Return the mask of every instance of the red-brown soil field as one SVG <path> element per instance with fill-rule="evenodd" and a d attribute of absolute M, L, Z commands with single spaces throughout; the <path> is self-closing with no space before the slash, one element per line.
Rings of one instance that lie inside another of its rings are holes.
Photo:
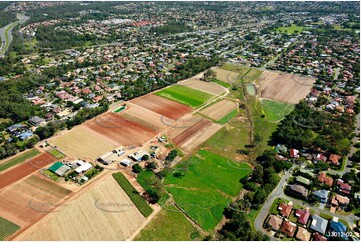
<path fill-rule="evenodd" d="M 191 108 L 184 105 L 168 99 L 157 96 L 152 94 L 149 94 L 132 100 L 131 102 L 148 109 L 161 115 L 171 119 L 177 119 L 192 111 L 192 109 Z"/>
<path fill-rule="evenodd" d="M 177 146 L 181 146 L 184 142 L 190 138 L 198 132 L 211 125 L 212 123 L 211 121 L 206 119 L 203 119 L 198 122 L 194 124 L 185 130 L 173 139 L 173 141 Z"/>
<path fill-rule="evenodd" d="M 61 205 L 62 200 L 72 192 L 60 186 L 39 174 L 31 176 L 20 182 L 4 189 L 0 193 L 0 216 L 18 225 L 23 228 L 36 222 L 41 218 L 51 212 L 57 207 Z"/>
<path fill-rule="evenodd" d="M 43 167 L 50 164 L 56 160 L 55 157 L 54 157 L 47 153 L 43 153 L 36 156 L 32 158 L 32 159 L 27 162 L 8 171 L 0 175 L 0 189 L 1 189 L 21 179 L 35 171 L 38 170 Z"/>
<path fill-rule="evenodd" d="M 119 115 L 111 113 L 105 113 L 84 124 L 88 128 L 118 143 L 118 145 L 141 145 L 156 134 L 154 131 L 138 123 L 129 120 Z"/>

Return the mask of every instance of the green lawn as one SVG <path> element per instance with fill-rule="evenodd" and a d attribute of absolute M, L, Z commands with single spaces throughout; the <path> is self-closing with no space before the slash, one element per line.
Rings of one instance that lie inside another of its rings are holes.
<path fill-rule="evenodd" d="M 294 109 L 294 105 L 292 104 L 285 103 L 266 99 L 263 99 L 261 103 L 263 112 L 264 112 L 268 121 L 273 122 L 277 122 L 281 120 L 287 115 Z"/>
<path fill-rule="evenodd" d="M 15 165 L 25 161 L 26 160 L 39 154 L 41 153 L 36 149 L 32 149 L 16 157 L 5 162 L 0 165 L 0 171 L 3 171 Z"/>
<path fill-rule="evenodd" d="M 18 230 L 20 229 L 20 226 L 17 225 L 1 217 L 0 218 L 0 240 L 3 241 L 9 236 L 13 234 Z"/>
<path fill-rule="evenodd" d="M 185 86 L 175 85 L 162 90 L 155 93 L 157 95 L 183 104 L 192 107 L 197 107 L 201 105 L 213 97 L 213 95 L 194 89 Z"/>
<path fill-rule="evenodd" d="M 186 218 L 184 214 L 179 211 L 176 207 L 170 205 L 165 208 L 163 208 L 155 218 L 136 236 L 135 241 L 188 241 L 196 239 L 200 236 L 197 230 Z"/>
<path fill-rule="evenodd" d="M 120 173 L 116 173 L 112 174 L 114 178 L 127 194 L 132 201 L 136 206 L 141 213 L 146 217 L 148 217 L 153 211 L 153 209 L 148 205 L 147 201 L 142 198 L 139 194 L 137 190 L 133 187 L 123 174 L 119 172 Z"/>
<path fill-rule="evenodd" d="M 228 88 L 232 85 L 230 84 L 225 82 L 215 79 L 213 79 L 212 82 L 216 83 L 226 88 Z"/>
<path fill-rule="evenodd" d="M 230 199 L 236 197 L 242 188 L 242 184 L 238 181 L 252 172 L 250 166 L 244 163 L 239 163 L 233 162 L 230 166 L 227 158 L 210 152 L 205 150 L 200 150 L 194 155 L 176 166 L 174 174 L 178 171 L 183 171 L 184 177 L 176 177 L 172 175 L 167 176 L 164 181 L 167 191 L 171 193 L 176 203 L 183 209 L 206 230 L 212 230 L 219 222 L 223 216 L 223 211 Z"/>
<path fill-rule="evenodd" d="M 305 27 L 299 26 L 292 24 L 291 26 L 287 27 L 279 27 L 278 26 L 277 31 L 282 32 L 286 32 L 290 34 L 292 34 L 296 31 L 300 32 L 304 30 L 302 29 L 305 29 Z"/>
<path fill-rule="evenodd" d="M 222 118 L 217 121 L 217 123 L 224 125 L 226 123 L 230 120 L 237 116 L 238 112 L 237 109 L 235 109 L 233 110 Z"/>

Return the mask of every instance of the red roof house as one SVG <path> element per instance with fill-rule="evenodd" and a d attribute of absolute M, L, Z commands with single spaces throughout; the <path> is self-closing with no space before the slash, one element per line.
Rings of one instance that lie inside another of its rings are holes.
<path fill-rule="evenodd" d="M 295 215 L 296 213 L 296 217 L 298 217 L 298 222 L 303 225 L 306 225 L 308 221 L 310 214 L 308 207 L 306 210 L 297 209 Z"/>

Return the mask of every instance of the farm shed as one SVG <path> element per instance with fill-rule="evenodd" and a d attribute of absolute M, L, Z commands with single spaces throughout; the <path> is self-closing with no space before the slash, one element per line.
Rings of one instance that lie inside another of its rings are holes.
<path fill-rule="evenodd" d="M 68 171 L 72 169 L 68 166 L 66 165 L 64 165 L 62 166 L 54 172 L 56 173 L 56 174 L 60 176 L 64 176 L 64 174 L 68 172 Z"/>
<path fill-rule="evenodd" d="M 86 163 L 84 164 L 79 167 L 75 169 L 75 172 L 79 174 L 88 170 L 92 168 L 93 167 L 91 163 Z"/>
<path fill-rule="evenodd" d="M 108 165 L 114 162 L 119 155 L 116 153 L 112 152 L 108 152 L 104 154 L 98 158 L 98 161 L 106 165 Z"/>
<path fill-rule="evenodd" d="M 128 159 L 123 159 L 120 163 L 121 165 L 126 166 L 130 166 L 131 165 L 131 161 Z"/>
<path fill-rule="evenodd" d="M 47 169 L 55 173 L 59 168 L 63 166 L 63 163 L 61 162 L 55 162 L 52 166 Z"/>

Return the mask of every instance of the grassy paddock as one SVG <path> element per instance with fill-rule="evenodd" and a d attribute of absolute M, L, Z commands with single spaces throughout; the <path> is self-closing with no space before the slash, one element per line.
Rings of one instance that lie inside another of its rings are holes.
<path fill-rule="evenodd" d="M 136 236 L 135 241 L 167 241 L 171 240 L 178 241 L 188 241 L 196 239 L 200 236 L 197 230 L 186 218 L 184 214 L 180 212 L 177 208 L 171 205 L 169 205 L 164 208 L 160 212 L 140 233 Z"/>
<path fill-rule="evenodd" d="M 272 122 L 276 122 L 280 121 L 294 109 L 294 105 L 292 104 L 285 103 L 266 99 L 263 99 L 261 103 L 262 107 L 262 109 L 264 112 L 268 121 Z"/>
<path fill-rule="evenodd" d="M 201 105 L 213 97 L 213 95 L 194 89 L 185 86 L 175 85 L 162 90 L 155 93 L 156 95 L 175 101 L 191 107 L 197 107 Z"/>
<path fill-rule="evenodd" d="M 39 154 L 41 153 L 36 149 L 32 149 L 20 155 L 5 162 L 1 164 L 0 165 L 0 171 L 3 171 L 22 162 Z"/>
<path fill-rule="evenodd" d="M 140 196 L 138 192 L 130 183 L 123 174 L 119 172 L 120 173 L 116 173 L 112 174 L 114 178 L 127 194 L 132 201 L 137 207 L 140 212 L 146 217 L 148 217 L 153 211 L 153 210 L 144 199 Z"/>
<path fill-rule="evenodd" d="M 13 234 L 18 230 L 20 229 L 20 226 L 17 225 L 1 217 L 0 218 L 0 240 L 3 241 L 9 236 Z"/>
<path fill-rule="evenodd" d="M 217 121 L 217 123 L 224 125 L 226 123 L 230 120 L 237 116 L 238 112 L 237 109 L 232 110 L 230 113 L 229 113 Z"/>

